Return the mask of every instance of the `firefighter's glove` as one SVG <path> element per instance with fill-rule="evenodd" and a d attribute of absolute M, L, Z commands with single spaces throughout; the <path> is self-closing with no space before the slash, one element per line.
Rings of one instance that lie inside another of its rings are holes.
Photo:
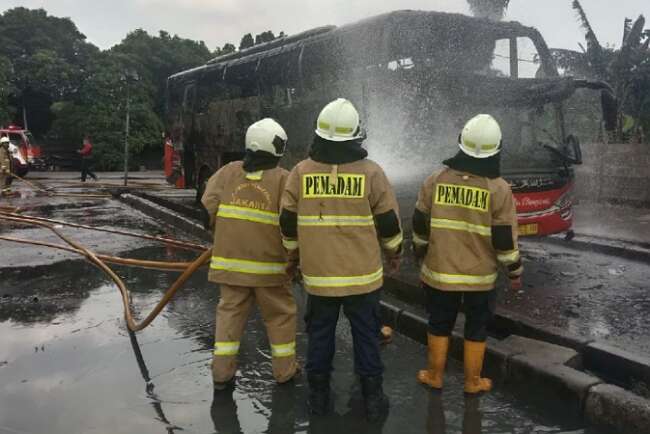
<path fill-rule="evenodd" d="M 395 256 L 390 256 L 386 258 L 387 274 L 390 276 L 396 275 L 399 272 L 401 264 L 401 255 L 393 255 Z"/>
<path fill-rule="evenodd" d="M 428 246 L 427 245 L 421 246 L 417 246 L 416 244 L 412 244 L 412 251 L 418 263 L 422 261 L 423 260 L 427 253 Z"/>
<path fill-rule="evenodd" d="M 518 291 L 522 289 L 523 288 L 522 279 L 520 276 L 519 277 L 511 278 L 510 281 L 510 288 L 513 290 Z"/>
<path fill-rule="evenodd" d="M 297 260 L 289 260 L 289 261 L 286 268 L 286 272 L 290 279 L 293 281 L 300 283 L 302 280 L 302 278 L 299 265 L 299 261 Z"/>

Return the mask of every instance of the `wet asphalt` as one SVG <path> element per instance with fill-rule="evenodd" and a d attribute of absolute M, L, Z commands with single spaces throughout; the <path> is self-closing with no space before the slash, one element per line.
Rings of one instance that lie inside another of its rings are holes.
<path fill-rule="evenodd" d="M 212 395 L 210 363 L 218 288 L 206 282 L 204 269 L 195 275 L 151 327 L 134 336 L 126 330 L 117 288 L 102 274 L 87 262 L 41 248 L 18 246 L 0 240 L 0 433 L 123 433 L 193 432 L 264 433 L 314 432 L 455 433 L 594 433 L 577 420 L 560 418 L 550 407 L 531 403 L 523 395 L 499 388 L 479 399 L 466 399 L 462 392 L 462 366 L 453 360 L 449 364 L 446 387 L 441 396 L 416 384 L 414 376 L 426 359 L 425 347 L 400 335 L 382 351 L 386 369 L 385 388 L 391 400 L 390 414 L 383 424 L 369 425 L 364 421 L 360 389 L 352 370 L 352 343 L 347 320 L 341 320 L 337 337 L 337 353 L 333 383 L 335 411 L 325 418 L 310 418 L 306 410 L 306 386 L 303 377 L 286 386 L 276 386 L 272 380 L 268 345 L 259 315 L 251 316 L 241 350 L 237 384 L 233 394 Z M 80 204 L 53 204 L 51 198 L 28 195 L 10 201 L 30 209 L 28 213 L 89 224 L 158 233 L 191 240 L 188 236 L 157 223 L 113 200 L 93 200 Z M 99 252 L 147 259 L 188 260 L 196 254 L 110 234 L 62 229 Z M 134 309 L 143 316 L 153 307 L 177 274 L 114 266 L 132 292 Z M 0 221 L 0 233 L 24 238 L 45 236 L 45 231 L 21 228 Z M 300 320 L 297 352 L 304 354 L 306 339 Z M 298 304 L 304 306 L 304 291 L 295 288 Z"/>

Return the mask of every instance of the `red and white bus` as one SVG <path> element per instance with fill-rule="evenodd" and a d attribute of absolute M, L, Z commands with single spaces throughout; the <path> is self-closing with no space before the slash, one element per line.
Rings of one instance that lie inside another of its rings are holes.
<path fill-rule="evenodd" d="M 612 91 L 606 83 L 560 77 L 545 41 L 536 29 L 513 22 L 495 22 L 457 14 L 417 11 L 395 11 L 345 26 L 317 28 L 213 59 L 205 65 L 170 76 L 167 88 L 168 170 L 172 182 L 196 189 L 199 197 L 209 176 L 221 166 L 243 155 L 245 129 L 261 117 L 273 117 L 286 128 L 289 138 L 288 154 L 282 162 L 288 167 L 307 155 L 319 109 L 336 97 L 347 97 L 360 109 L 368 134 L 367 147 L 372 158 L 381 163 L 396 186 L 404 220 L 408 223 L 420 181 L 438 165 L 456 152 L 459 131 L 466 120 L 478 113 L 490 113 L 500 122 L 504 133 L 502 173 L 511 184 L 517 201 L 521 235 L 543 235 L 571 230 L 571 192 L 574 181 L 573 164 L 580 164 L 580 146 L 566 125 L 564 103 L 578 88 L 602 93 L 605 100 L 612 101 Z"/>

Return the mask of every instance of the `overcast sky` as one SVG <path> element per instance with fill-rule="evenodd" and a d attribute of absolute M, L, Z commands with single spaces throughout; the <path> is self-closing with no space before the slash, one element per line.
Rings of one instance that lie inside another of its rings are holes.
<path fill-rule="evenodd" d="M 180 36 L 205 41 L 210 50 L 227 42 L 238 44 L 242 35 L 249 32 L 258 33 L 270 29 L 277 33 L 282 30 L 290 34 L 326 24 L 339 25 L 384 12 L 400 9 L 420 9 L 467 13 L 468 8 L 464 0 L 332 0 L 325 2 L 298 0 L 115 0 L 108 1 L 91 0 L 0 0 L 0 11 L 17 6 L 44 8 L 52 15 L 71 17 L 90 42 L 107 49 L 120 41 L 128 31 L 139 28 L 155 33 L 161 29 Z M 571 8 L 571 0 L 512 0 L 506 19 L 518 21 L 538 28 L 551 47 L 576 48 L 583 37 L 574 12 Z M 623 20 L 626 16 L 635 18 L 642 13 L 650 19 L 650 0 L 581 0 L 602 44 L 620 45 Z"/>

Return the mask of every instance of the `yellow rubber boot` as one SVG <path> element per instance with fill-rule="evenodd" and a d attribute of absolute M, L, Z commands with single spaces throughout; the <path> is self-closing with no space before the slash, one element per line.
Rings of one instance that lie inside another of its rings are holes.
<path fill-rule="evenodd" d="M 417 381 L 436 389 L 441 389 L 443 385 L 443 379 L 449 346 L 450 337 L 435 336 L 428 333 L 428 368 L 424 370 L 420 370 L 417 375 Z"/>
<path fill-rule="evenodd" d="M 487 378 L 481 378 L 480 374 L 481 374 L 486 346 L 486 342 L 479 342 L 464 340 L 464 364 L 465 384 L 464 389 L 466 393 L 474 394 L 477 393 L 490 391 L 492 387 L 492 381 Z"/>

